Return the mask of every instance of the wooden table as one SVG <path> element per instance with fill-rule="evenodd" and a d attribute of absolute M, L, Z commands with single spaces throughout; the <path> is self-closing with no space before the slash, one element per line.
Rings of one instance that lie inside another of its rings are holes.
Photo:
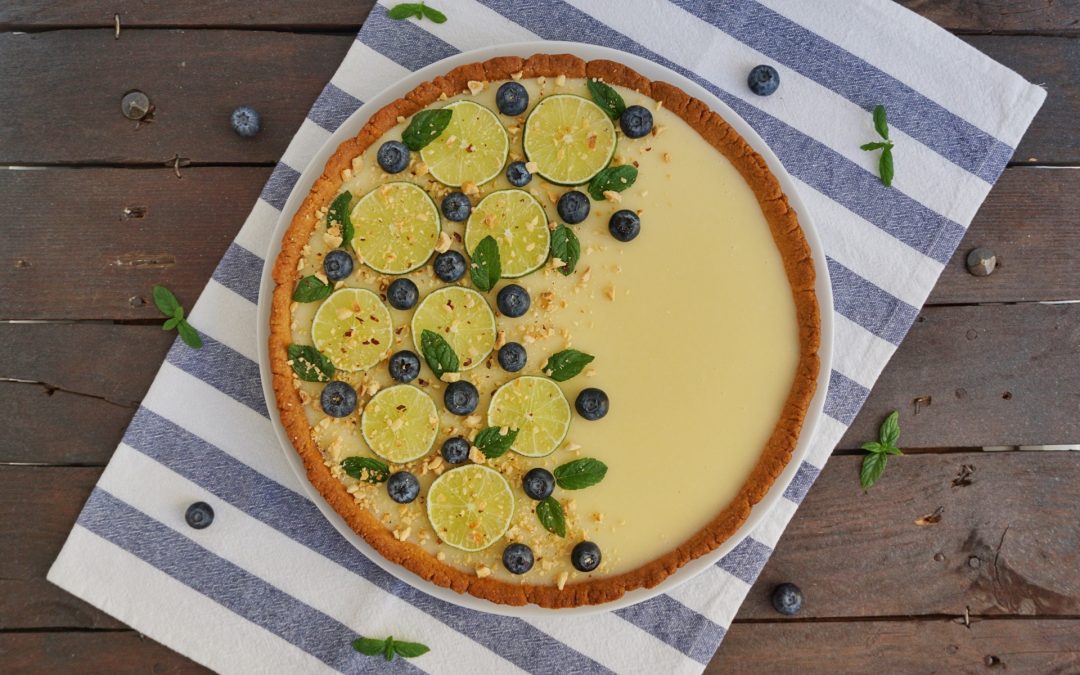
<path fill-rule="evenodd" d="M 6 0 L 0 12 L 0 165 L 36 170 L 0 170 L 0 408 L 6 411 L 0 437 L 0 670 L 65 672 L 196 671 L 200 667 L 47 583 L 44 576 L 173 340 L 148 298 L 152 284 L 164 283 L 190 303 L 202 288 L 310 105 L 337 66 L 370 7 L 371 0 L 146 2 L 139 0 L 86 0 L 77 4 Z M 905 0 L 909 5 L 1048 90 L 1049 98 L 855 423 L 803 504 L 737 618 L 709 672 L 983 670 L 1080 671 L 1080 452 L 1026 450 L 1017 446 L 1080 443 L 1080 305 L 1046 303 L 1080 298 L 1080 3 L 1076 1 Z M 858 487 L 859 446 L 893 408 L 901 410 L 903 458 L 893 459 L 881 483 L 866 495 Z M 796 582 L 808 597 L 804 611 L 792 620 L 769 607 L 768 591 L 780 581 Z M 245 102 L 262 111 L 265 129 L 255 141 L 238 138 L 228 126 L 229 110 Z M 120 98 L 131 88 L 146 92 L 155 106 L 152 122 L 136 124 L 120 115 Z M 974 246 L 991 247 L 1000 261 L 993 275 L 979 279 L 966 273 L 962 256 Z"/>

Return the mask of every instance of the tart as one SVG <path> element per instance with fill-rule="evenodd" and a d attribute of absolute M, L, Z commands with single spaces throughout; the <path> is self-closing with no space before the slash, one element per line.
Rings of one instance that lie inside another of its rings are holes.
<path fill-rule="evenodd" d="M 648 79 L 616 62 L 541 54 L 524 59 L 509 56 L 462 66 L 418 87 L 371 116 L 358 135 L 340 145 L 287 228 L 274 269 L 270 353 L 277 410 L 312 483 L 351 527 L 385 557 L 433 583 L 498 603 L 556 608 L 608 602 L 633 589 L 654 586 L 687 562 L 716 549 L 736 531 L 791 459 L 818 378 L 820 327 L 811 254 L 796 215 L 764 161 L 718 114 L 673 85 Z"/>

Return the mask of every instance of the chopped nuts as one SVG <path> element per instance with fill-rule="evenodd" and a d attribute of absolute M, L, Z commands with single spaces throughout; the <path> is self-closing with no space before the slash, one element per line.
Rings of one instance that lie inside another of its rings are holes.
<path fill-rule="evenodd" d="M 438 253 L 445 253 L 450 247 L 452 243 L 452 239 L 445 231 L 441 231 L 438 238 L 435 249 Z"/>
<path fill-rule="evenodd" d="M 462 184 L 461 189 L 463 193 L 469 196 L 475 196 L 479 194 L 479 190 L 476 184 L 470 181 L 467 181 Z"/>
<path fill-rule="evenodd" d="M 560 591 L 564 589 L 569 576 L 568 571 L 563 571 L 558 575 L 557 582 L 557 587 Z"/>
<path fill-rule="evenodd" d="M 610 285 L 605 290 L 605 295 L 608 299 L 614 301 L 616 293 L 614 285 Z"/>
<path fill-rule="evenodd" d="M 469 459 L 473 462 L 477 464 L 484 464 L 486 461 L 486 456 L 475 446 L 471 446 L 469 453 Z"/>
<path fill-rule="evenodd" d="M 538 171 L 538 167 L 537 163 L 533 161 L 528 161 L 525 165 L 526 170 L 530 173 L 535 173 Z"/>
<path fill-rule="evenodd" d="M 565 85 L 566 80 L 566 76 L 563 74 L 561 74 L 557 76 L 556 80 L 556 84 L 561 87 L 561 86 Z"/>
<path fill-rule="evenodd" d="M 471 80 L 466 83 L 471 94 L 476 95 L 482 91 L 485 87 L 487 83 L 475 80 Z"/>
<path fill-rule="evenodd" d="M 457 372 L 445 372 L 440 376 L 440 380 L 449 383 L 457 382 L 461 380 L 461 373 Z"/>
<path fill-rule="evenodd" d="M 475 571 L 477 578 L 486 578 L 492 574 L 492 570 L 485 565 L 480 565 L 482 566 L 477 567 Z"/>

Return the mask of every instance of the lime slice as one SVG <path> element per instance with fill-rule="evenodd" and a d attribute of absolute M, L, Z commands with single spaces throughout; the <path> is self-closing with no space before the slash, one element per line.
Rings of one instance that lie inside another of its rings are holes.
<path fill-rule="evenodd" d="M 421 338 L 424 330 L 431 330 L 444 338 L 454 351 L 460 361 L 460 370 L 467 370 L 480 365 L 493 349 L 496 337 L 495 317 L 483 296 L 478 291 L 458 286 L 450 286 L 433 291 L 418 305 L 412 320 L 412 336 L 418 352 L 423 353 Z"/>
<path fill-rule="evenodd" d="M 530 193 L 518 189 L 508 189 L 494 192 L 482 199 L 473 210 L 468 220 L 465 231 L 465 245 L 470 254 L 484 237 L 491 235 L 496 241 L 499 248 L 502 276 L 507 278 L 520 277 L 541 267 L 547 259 L 550 242 L 550 235 L 547 225 L 547 218 L 543 207 Z"/>
<path fill-rule="evenodd" d="M 502 171 L 509 149 L 509 142 L 506 130 L 492 111 L 472 101 L 463 100 L 447 105 L 453 112 L 449 125 L 439 136 L 421 150 L 421 157 L 434 178 L 445 185 L 458 187 L 467 182 L 480 185 L 493 179 Z"/>
<path fill-rule="evenodd" d="M 541 457 L 551 454 L 558 447 L 565 437 L 569 427 L 571 416 L 570 406 L 558 384 L 548 378 L 533 376 L 522 376 L 508 382 L 494 392 L 488 411 L 488 424 L 493 427 L 504 427 L 520 430 L 511 449 L 522 455 L 530 457 Z"/>
<path fill-rule="evenodd" d="M 439 419 L 436 405 L 430 396 L 418 388 L 410 385 L 397 385 L 380 391 L 366 404 L 361 419 L 361 432 L 369 447 L 378 455 L 394 463 L 403 463 L 423 457 L 430 449 L 437 435 Z"/>
<path fill-rule="evenodd" d="M 508 482 L 499 472 L 483 465 L 469 465 L 445 472 L 430 485 L 426 500 L 428 517 L 439 538 L 446 544 L 465 551 L 477 551 L 488 547 L 504 535 L 510 524 L 514 511 L 514 497 Z"/>
<path fill-rule="evenodd" d="M 400 274 L 416 269 L 426 262 L 434 250 L 440 231 L 440 219 L 436 205 L 424 190 L 417 185 L 406 182 L 390 182 L 371 190 L 357 202 L 350 214 L 355 230 L 352 246 L 366 264 L 378 272 L 389 274 Z"/>
<path fill-rule="evenodd" d="M 393 343 L 393 327 L 389 311 L 376 294 L 366 289 L 342 288 L 331 294 L 316 311 L 312 325 L 312 339 L 315 347 L 331 361 L 336 368 L 347 371 L 363 370 L 377 364 L 386 355 Z"/>
<path fill-rule="evenodd" d="M 594 103 L 580 96 L 561 94 L 546 97 L 539 102 L 527 118 L 523 134 L 523 149 L 529 160 L 537 164 L 539 174 L 549 181 L 564 185 L 579 185 L 587 182 L 609 164 L 615 152 L 617 140 L 614 126 L 606 113 Z"/>

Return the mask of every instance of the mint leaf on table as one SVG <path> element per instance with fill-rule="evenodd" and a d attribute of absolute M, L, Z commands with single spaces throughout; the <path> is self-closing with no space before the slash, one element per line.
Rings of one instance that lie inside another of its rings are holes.
<path fill-rule="evenodd" d="M 152 289 L 152 294 L 155 305 L 163 315 L 170 317 L 174 317 L 177 309 L 181 307 L 180 303 L 172 292 L 164 286 L 156 285 Z"/>
<path fill-rule="evenodd" d="M 342 467 L 348 475 L 355 479 L 374 484 L 385 482 L 389 478 L 390 472 L 389 466 L 380 460 L 368 457 L 355 456 L 346 458 L 342 463 Z"/>
<path fill-rule="evenodd" d="M 865 442 L 861 447 L 869 453 L 863 460 L 860 473 L 860 484 L 864 490 L 869 489 L 878 481 L 885 469 L 889 455 L 903 455 L 902 451 L 896 446 L 900 433 L 898 421 L 898 411 L 893 411 L 883 422 L 880 427 L 878 441 Z"/>
<path fill-rule="evenodd" d="M 387 14 L 390 19 L 397 20 L 403 20 L 412 17 L 419 18 L 423 18 L 423 12 L 421 7 L 421 3 L 401 3 L 389 9 Z"/>
<path fill-rule="evenodd" d="M 586 488 L 597 484 L 602 481 L 606 474 L 608 467 L 601 461 L 591 458 L 582 458 L 559 466 L 553 472 L 557 485 L 563 489 L 574 490 Z"/>
<path fill-rule="evenodd" d="M 353 640 L 351 644 L 356 651 L 367 656 L 381 656 L 387 661 L 392 661 L 395 655 L 407 658 L 418 657 L 430 651 L 429 647 L 420 643 L 394 640 L 392 636 L 381 640 L 361 637 Z"/>
<path fill-rule="evenodd" d="M 881 104 L 873 109 L 873 118 L 876 131 L 886 142 L 867 142 L 859 147 L 865 151 L 882 150 L 879 162 L 879 176 L 883 186 L 890 187 L 894 176 L 894 167 L 892 151 L 894 145 L 889 139 L 889 133 L 885 108 Z"/>
<path fill-rule="evenodd" d="M 430 651 L 430 648 L 420 643 L 400 641 L 393 641 L 393 649 L 396 654 L 406 658 L 412 658 L 420 656 Z"/>
<path fill-rule="evenodd" d="M 595 357 L 586 353 L 573 349 L 568 349 L 553 354 L 547 361 L 542 370 L 554 380 L 560 382 L 568 380 L 581 373 L 585 366 L 592 362 Z"/>
<path fill-rule="evenodd" d="M 186 320 L 181 320 L 176 324 L 176 328 L 182 340 L 190 347 L 194 349 L 198 349 L 202 347 L 203 343 L 199 334 Z"/>
<path fill-rule="evenodd" d="M 164 286 L 155 285 L 152 290 L 152 295 L 155 305 L 163 315 L 169 318 L 162 325 L 163 330 L 177 330 L 180 337 L 187 345 L 195 349 L 201 348 L 203 343 L 197 331 L 185 319 L 184 309 L 174 294 Z"/>
<path fill-rule="evenodd" d="M 891 148 L 892 144 L 888 142 L 872 142 L 861 145 L 860 148 L 865 151 L 868 151 L 887 148 Z"/>
<path fill-rule="evenodd" d="M 388 639 L 381 640 L 361 637 L 354 640 L 352 643 L 353 648 L 364 655 L 373 656 L 382 654 Z"/>
<path fill-rule="evenodd" d="M 487 458 L 492 459 L 502 456 L 511 448 L 519 433 L 519 429 L 508 429 L 504 435 L 500 427 L 487 427 L 478 433 L 473 443 Z"/>
<path fill-rule="evenodd" d="M 557 269 L 565 276 L 573 273 L 580 258 L 581 252 L 581 245 L 575 233 L 564 224 L 560 224 L 551 234 L 551 254 L 553 258 L 557 258 L 565 264 Z"/>
<path fill-rule="evenodd" d="M 557 500 L 550 496 L 539 502 L 536 507 L 536 513 L 540 522 L 545 529 L 561 537 L 566 537 L 566 521 L 562 506 Z"/>
<path fill-rule="evenodd" d="M 421 2 L 420 7 L 423 17 L 428 19 L 437 24 L 441 24 L 447 22 L 447 17 L 441 12 Z"/>
<path fill-rule="evenodd" d="M 887 120 L 886 111 L 883 105 L 877 105 L 873 111 L 873 116 L 875 128 L 881 137 L 887 140 L 889 139 L 889 134 Z"/>
<path fill-rule="evenodd" d="M 488 234 L 477 245 L 471 256 L 470 275 L 473 283 L 476 288 L 484 292 L 489 291 L 494 287 L 501 277 L 501 262 L 499 249 L 496 240 Z"/>
<path fill-rule="evenodd" d="M 587 79 L 587 86 L 591 97 L 598 106 L 614 120 L 618 120 L 626 108 L 625 102 L 619 93 L 608 85 L 598 80 L 592 79 Z"/>
<path fill-rule="evenodd" d="M 299 302 L 310 302 L 322 300 L 326 298 L 331 294 L 333 287 L 331 284 L 324 282 L 314 275 L 310 275 L 302 278 L 297 285 L 292 296 L 293 300 Z"/>
<path fill-rule="evenodd" d="M 440 379 L 445 372 L 457 372 L 460 366 L 458 357 L 452 348 L 441 335 L 425 328 L 421 335 L 421 347 L 426 363 L 435 374 Z"/>
<path fill-rule="evenodd" d="M 351 221 L 351 217 L 349 207 L 352 199 L 352 195 L 348 190 L 337 196 L 328 208 L 327 223 L 328 228 L 335 224 L 339 225 L 342 238 L 342 246 L 350 246 L 354 235 L 354 227 Z"/>
<path fill-rule="evenodd" d="M 447 127 L 451 119 L 453 111 L 447 108 L 427 110 L 416 113 L 402 134 L 402 142 L 413 151 L 418 151 L 425 147 L 439 136 Z"/>
<path fill-rule="evenodd" d="M 294 372 L 302 381 L 317 382 L 328 382 L 335 372 L 335 368 L 328 358 L 323 355 L 313 346 L 306 345 L 290 344 L 287 349 L 288 359 Z"/>
<path fill-rule="evenodd" d="M 894 175 L 894 170 L 892 150 L 891 145 L 883 150 L 879 162 L 879 173 L 882 183 L 887 187 L 891 186 Z"/>
<path fill-rule="evenodd" d="M 610 166 L 600 171 L 589 183 L 588 191 L 593 200 L 600 201 L 605 199 L 604 193 L 610 191 L 621 192 L 632 186 L 636 180 L 638 173 L 638 169 L 632 165 L 621 165 L 617 166 Z"/>

